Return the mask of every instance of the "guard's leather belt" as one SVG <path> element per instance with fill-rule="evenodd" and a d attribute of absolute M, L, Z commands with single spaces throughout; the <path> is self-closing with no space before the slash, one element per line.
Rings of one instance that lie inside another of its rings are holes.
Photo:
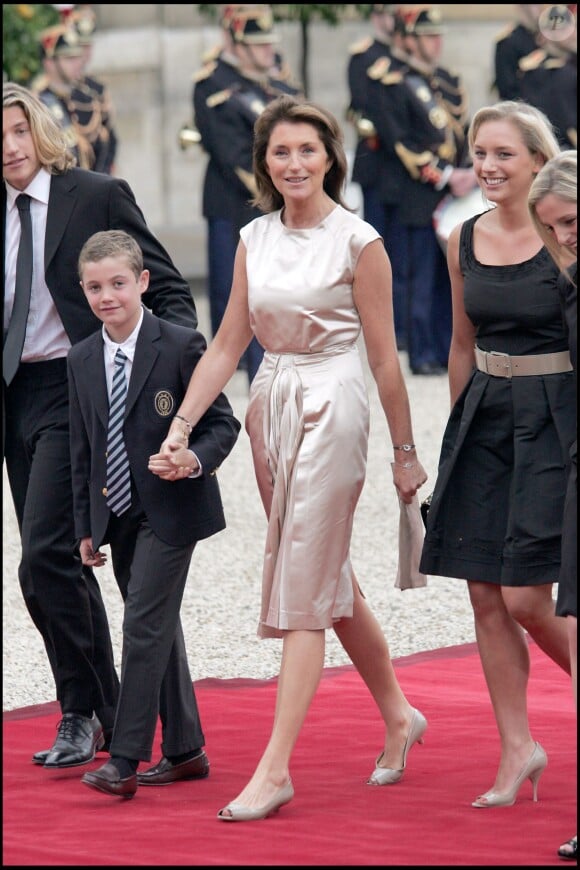
<path fill-rule="evenodd" d="M 475 346 L 475 353 L 476 366 L 479 370 L 495 377 L 504 377 L 544 375 L 567 372 L 572 370 L 572 366 L 569 351 L 532 355 L 510 355 L 496 351 L 486 352 Z"/>

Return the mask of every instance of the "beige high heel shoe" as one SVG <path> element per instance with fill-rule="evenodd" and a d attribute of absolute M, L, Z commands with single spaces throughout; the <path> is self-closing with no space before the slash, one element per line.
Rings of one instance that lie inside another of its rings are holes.
<path fill-rule="evenodd" d="M 413 714 L 408 735 L 403 750 L 403 763 L 401 769 L 384 768 L 379 766 L 379 763 L 384 754 L 384 752 L 377 757 L 375 770 L 371 776 L 366 782 L 370 785 L 382 785 L 395 784 L 402 778 L 406 764 L 407 755 L 409 751 L 416 742 L 423 744 L 423 735 L 427 727 L 427 721 L 423 715 L 417 709 L 413 708 Z"/>
<path fill-rule="evenodd" d="M 476 808 L 485 808 L 511 806 L 515 803 L 519 790 L 526 779 L 530 779 L 533 787 L 533 801 L 537 803 L 537 794 L 538 782 L 547 764 L 547 755 L 539 743 L 535 742 L 534 750 L 511 787 L 505 792 L 495 792 L 491 790 L 478 797 L 471 805 Z"/>
<path fill-rule="evenodd" d="M 217 818 L 224 821 L 247 821 L 263 819 L 276 812 L 284 805 L 291 801 L 294 795 L 293 782 L 289 780 L 285 785 L 279 788 L 271 800 L 262 807 L 251 809 L 240 804 L 232 802 L 218 812 Z M 230 815 L 224 815 L 227 811 Z"/>

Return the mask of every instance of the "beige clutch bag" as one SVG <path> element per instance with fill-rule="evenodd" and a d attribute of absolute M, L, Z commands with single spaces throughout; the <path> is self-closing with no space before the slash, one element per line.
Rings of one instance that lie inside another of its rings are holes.
<path fill-rule="evenodd" d="M 423 587 L 427 585 L 427 575 L 422 574 L 419 570 L 419 565 L 423 544 L 425 531 L 417 495 L 415 495 L 410 503 L 406 503 L 399 497 L 400 512 L 399 517 L 399 550 L 398 567 L 395 588 L 406 589 Z"/>

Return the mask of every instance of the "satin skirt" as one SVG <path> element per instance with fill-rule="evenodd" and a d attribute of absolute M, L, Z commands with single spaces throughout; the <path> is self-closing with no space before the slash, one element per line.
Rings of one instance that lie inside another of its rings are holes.
<path fill-rule="evenodd" d="M 335 620 L 353 615 L 353 575 L 350 559 L 350 544 L 355 510 L 365 480 L 369 426 L 369 405 L 364 375 L 357 346 L 349 343 L 320 353 L 300 354 L 278 354 L 267 352 L 252 384 L 245 424 L 251 443 L 256 479 L 268 520 L 263 569 L 261 615 L 257 634 L 261 637 L 281 637 L 286 630 L 331 628 Z"/>

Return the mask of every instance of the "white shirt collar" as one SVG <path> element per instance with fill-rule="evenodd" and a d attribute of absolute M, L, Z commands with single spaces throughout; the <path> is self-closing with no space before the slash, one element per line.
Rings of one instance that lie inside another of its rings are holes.
<path fill-rule="evenodd" d="M 126 340 L 120 344 L 113 341 L 107 333 L 104 324 L 102 328 L 102 334 L 106 352 L 110 360 L 114 360 L 114 357 L 118 348 L 121 348 L 132 364 L 134 358 L 136 343 L 143 319 L 143 308 L 142 306 L 138 323 Z"/>
<path fill-rule="evenodd" d="M 15 188 L 6 182 L 7 200 L 9 209 L 15 208 L 15 203 L 17 196 L 21 193 L 26 193 L 32 198 L 48 206 L 50 192 L 51 176 L 46 169 L 41 168 L 26 188 L 22 191 Z"/>

